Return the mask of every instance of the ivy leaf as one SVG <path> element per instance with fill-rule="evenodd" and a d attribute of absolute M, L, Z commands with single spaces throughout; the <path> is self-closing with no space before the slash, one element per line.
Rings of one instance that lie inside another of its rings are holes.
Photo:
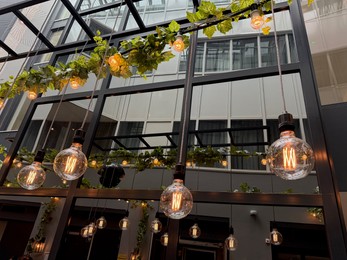
<path fill-rule="evenodd" d="M 315 0 L 308 0 L 308 6 L 310 6 L 314 1 Z"/>
<path fill-rule="evenodd" d="M 199 11 L 209 14 L 215 14 L 216 11 L 216 7 L 214 3 L 209 1 L 202 1 L 200 6 L 199 7 Z"/>
<path fill-rule="evenodd" d="M 229 20 L 226 20 L 222 22 L 217 25 L 217 29 L 222 33 L 224 34 L 228 32 L 232 29 L 232 25 L 231 20 L 227 19 Z"/>
<path fill-rule="evenodd" d="M 178 32 L 180 29 L 180 25 L 174 20 L 169 24 L 169 28 L 171 32 Z"/>
<path fill-rule="evenodd" d="M 206 28 L 205 29 L 204 27 L 203 32 L 209 39 L 212 38 L 212 37 L 216 31 L 216 26 L 211 26 Z"/>
<path fill-rule="evenodd" d="M 291 5 L 292 4 L 292 0 L 288 0 L 288 4 Z"/>
<path fill-rule="evenodd" d="M 262 31 L 264 35 L 269 35 L 271 28 L 270 26 L 266 26 L 262 28 Z"/>
<path fill-rule="evenodd" d="M 269 1 L 270 2 L 266 2 L 263 6 L 263 7 L 265 10 L 265 11 L 269 12 L 271 9 L 271 2 Z"/>
<path fill-rule="evenodd" d="M 264 23 L 268 23 L 268 22 L 272 21 L 272 16 L 268 17 L 267 17 L 264 22 Z"/>
<path fill-rule="evenodd" d="M 199 12 L 198 10 L 195 14 L 198 20 L 199 22 L 199 20 L 203 20 L 207 18 L 208 18 L 209 14 L 199 10 Z"/>
<path fill-rule="evenodd" d="M 187 20 L 188 18 L 189 22 L 194 23 L 198 21 L 199 21 L 199 20 L 196 15 L 195 13 L 187 12 L 186 11 Z"/>

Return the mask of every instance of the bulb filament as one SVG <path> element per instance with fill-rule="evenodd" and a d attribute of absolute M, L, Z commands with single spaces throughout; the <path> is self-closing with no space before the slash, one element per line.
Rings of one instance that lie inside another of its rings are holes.
<path fill-rule="evenodd" d="M 74 172 L 75 171 L 75 167 L 77 162 L 77 158 L 73 157 L 70 157 L 70 155 L 67 159 L 66 165 L 65 168 L 65 173 L 69 173 L 70 174 Z"/>
<path fill-rule="evenodd" d="M 174 211 L 179 211 L 181 209 L 182 205 L 182 193 L 180 192 L 174 192 L 173 195 L 172 200 L 172 204 L 171 209 Z"/>
<path fill-rule="evenodd" d="M 155 223 L 153 226 L 153 230 L 156 231 L 158 231 L 159 227 L 158 223 Z"/>
<path fill-rule="evenodd" d="M 229 248 L 234 248 L 235 247 L 235 243 L 234 239 L 230 239 L 229 242 Z"/>
<path fill-rule="evenodd" d="M 194 227 L 192 231 L 192 234 L 194 237 L 197 236 L 197 228 Z"/>
<path fill-rule="evenodd" d="M 294 170 L 296 167 L 296 156 L 295 151 L 294 149 L 290 147 L 289 150 L 286 146 L 284 149 L 283 147 L 283 163 L 284 169 L 289 170 Z"/>
<path fill-rule="evenodd" d="M 122 224 L 122 228 L 125 229 L 127 228 L 128 223 L 125 219 Z"/>
<path fill-rule="evenodd" d="M 165 236 L 164 239 L 164 245 L 167 245 L 168 243 L 168 236 Z"/>
<path fill-rule="evenodd" d="M 273 233 L 273 240 L 274 242 L 278 242 L 278 237 L 277 233 Z"/>
<path fill-rule="evenodd" d="M 34 180 L 36 176 L 36 172 L 34 171 L 30 171 L 29 175 L 26 181 L 26 184 L 29 185 L 33 184 Z"/>

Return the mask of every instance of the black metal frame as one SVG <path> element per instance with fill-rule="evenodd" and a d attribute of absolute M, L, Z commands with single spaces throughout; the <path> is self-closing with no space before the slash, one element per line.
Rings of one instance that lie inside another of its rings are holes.
<path fill-rule="evenodd" d="M 324 207 L 324 219 L 331 259 L 347 259 L 345 224 L 343 220 L 338 190 L 332 169 L 329 163 L 321 117 L 319 100 L 315 85 L 315 80 L 308 42 L 301 11 L 300 1 L 296 0 L 289 8 L 292 20 L 296 44 L 301 62 L 281 66 L 283 74 L 300 73 L 309 125 L 313 128 L 312 134 L 313 146 L 316 153 L 317 165 L 317 177 L 322 195 L 278 194 L 250 194 L 215 192 L 193 192 L 194 200 L 198 202 L 274 206 L 305 207 Z M 84 152 L 88 155 L 91 150 L 97 127 L 106 98 L 110 96 L 124 95 L 182 88 L 188 91 L 183 103 L 190 106 L 191 92 L 194 86 L 245 79 L 278 75 L 277 67 L 270 67 L 222 73 L 198 77 L 194 77 L 192 70 L 186 73 L 186 80 L 178 80 L 113 89 L 108 88 L 111 76 L 104 80 L 101 89 L 95 92 L 96 104 L 90 125 L 86 135 L 86 141 L 84 145 Z M 58 252 L 71 209 L 74 205 L 76 198 L 108 198 L 158 200 L 161 194 L 161 190 L 94 190 L 78 189 L 79 181 L 73 181 L 68 190 L 60 189 L 41 189 L 33 191 L 0 187 L 0 195 L 47 197 L 52 196 L 66 198 L 50 254 L 49 259 L 55 259 Z M 31 119 L 38 105 L 59 102 L 59 96 L 41 98 L 31 103 L 27 113 L 24 118 L 17 135 L 0 171 L 0 185 L 4 183 L 11 164 L 19 148 Z M 32 52 L 30 55 L 54 52 L 55 56 L 75 52 L 75 48 L 80 48 L 84 45 L 85 41 L 73 43 L 52 47 L 47 44 L 47 48 Z M 112 34 L 112 39 L 121 40 L 135 34 L 142 35 L 155 30 L 155 26 L 143 26 L 143 22 L 138 21 L 139 29 Z M 48 0 L 30 0 L 0 8 L 0 14 L 11 12 L 16 13 L 19 9 L 43 2 Z M 188 145 L 186 135 L 182 134 L 178 145 L 181 149 L 179 161 L 184 162 Z M 69 94 L 64 97 L 64 101 L 69 101 L 85 99 L 92 94 L 89 90 L 83 93 Z M 73 18 L 70 23 L 75 20 L 80 20 L 82 16 L 100 11 L 102 7 L 87 11 L 71 10 Z M 176 245 L 169 247 L 166 259 L 172 259 L 176 252 Z M 169 230 L 178 237 L 177 231 L 178 221 L 172 221 Z M 9 60 L 25 57 L 27 53 L 16 54 L 12 52 Z M 182 118 L 189 122 L 190 113 L 186 109 L 182 109 Z M 136 11 L 131 5 L 134 1 L 127 0 L 126 3 L 132 13 Z M 187 125 L 181 124 L 180 133 L 184 132 L 188 133 Z M 187 67 L 193 68 L 193 54 L 191 54 Z M 188 22 L 185 18 L 177 21 L 184 26 L 188 26 Z M 191 45 L 193 49 L 196 47 L 197 41 L 192 37 Z M 86 50 L 94 47 L 91 39 L 87 46 Z M 113 6 L 118 6 L 122 3 L 118 1 Z M 2 57 L 0 62 L 4 61 L 7 57 Z M 160 25 L 168 25 L 167 21 Z M 88 36 L 92 36 L 90 32 L 86 32 Z M 194 1 L 196 7 L 199 1 Z M 38 31 L 30 26 L 32 31 Z M 68 1 L 62 0 L 63 3 Z M 279 6 L 283 8 L 283 4 Z"/>

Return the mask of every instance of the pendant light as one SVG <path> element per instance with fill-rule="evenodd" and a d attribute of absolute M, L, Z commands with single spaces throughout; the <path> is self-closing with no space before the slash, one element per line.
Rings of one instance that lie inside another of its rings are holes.
<path fill-rule="evenodd" d="M 106 227 L 107 223 L 107 222 L 104 216 L 101 216 L 101 217 L 97 219 L 96 224 L 97 228 L 100 229 L 104 229 Z"/>
<path fill-rule="evenodd" d="M 199 227 L 197 223 L 194 224 L 194 225 L 190 227 L 189 232 L 190 237 L 194 238 L 192 239 L 198 239 L 196 238 L 200 237 L 201 233 L 201 229 Z"/>
<path fill-rule="evenodd" d="M 44 157 L 45 153 L 43 150 L 39 150 L 36 154 L 34 161 L 31 165 L 26 166 L 21 169 L 17 175 L 17 181 L 20 186 L 25 189 L 30 190 L 34 190 L 42 186 L 46 178 L 46 173 L 44 169 L 42 168 L 42 164 Z"/>
<path fill-rule="evenodd" d="M 251 18 L 251 26 L 252 28 L 257 30 L 261 28 L 264 24 L 264 20 L 260 10 L 258 4 L 252 4 L 251 7 L 250 20 Z"/>
<path fill-rule="evenodd" d="M 119 225 L 120 229 L 124 231 L 128 230 L 129 226 L 130 226 L 130 222 L 128 218 L 129 215 L 129 211 L 127 210 L 124 218 L 120 220 Z"/>
<path fill-rule="evenodd" d="M 271 3 L 271 8 L 273 19 L 274 34 L 278 69 L 279 73 L 282 98 L 284 113 L 279 116 L 279 123 L 280 139 L 276 140 L 269 148 L 267 152 L 267 158 L 271 172 L 272 172 L 283 179 L 288 180 L 297 180 L 305 177 L 310 173 L 314 166 L 314 156 L 312 148 L 304 141 L 296 137 L 294 133 L 294 127 L 293 116 L 287 112 L 284 92 L 283 79 L 281 69 L 281 64 L 278 43 L 276 25 L 276 20 L 274 16 L 274 5 L 272 0 Z"/>
<path fill-rule="evenodd" d="M 236 251 L 238 246 L 238 240 L 236 238 L 233 233 L 234 233 L 233 229 L 234 228 L 230 227 L 230 232 L 229 236 L 225 239 L 225 248 L 229 251 Z"/>
<path fill-rule="evenodd" d="M 277 229 L 278 228 L 273 228 L 270 234 L 270 240 L 271 244 L 276 245 L 276 246 L 282 244 L 283 240 L 283 236 L 282 235 Z"/>
<path fill-rule="evenodd" d="M 97 228 L 94 222 L 91 222 L 87 227 L 87 231 L 88 237 L 90 237 L 94 236 L 94 235 L 96 232 Z"/>
<path fill-rule="evenodd" d="M 170 218 L 175 219 L 180 219 L 185 217 L 189 214 L 192 209 L 193 205 L 193 200 L 192 195 L 188 188 L 183 185 L 184 171 L 184 166 L 178 163 L 176 166 L 173 183 L 166 188 L 162 193 L 160 199 L 160 207 L 164 214 Z"/>
<path fill-rule="evenodd" d="M 169 241 L 169 236 L 167 232 L 165 233 L 161 236 L 160 241 L 163 246 L 167 246 Z"/>
<path fill-rule="evenodd" d="M 88 238 L 88 226 L 86 226 L 82 228 L 80 232 L 80 235 L 84 238 Z"/>
<path fill-rule="evenodd" d="M 154 233 L 159 233 L 162 229 L 162 225 L 161 221 L 157 218 L 155 218 L 151 223 L 151 231 Z"/>
<path fill-rule="evenodd" d="M 87 168 L 88 163 L 87 159 L 85 155 L 82 151 L 82 147 L 84 140 L 85 131 L 78 129 L 75 133 L 71 147 L 62 151 L 58 153 L 54 160 L 53 167 L 56 174 L 61 178 L 67 180 L 75 180 L 82 176 L 85 172 Z"/>
<path fill-rule="evenodd" d="M 172 45 L 172 47 L 175 51 L 180 52 L 182 52 L 185 48 L 185 46 L 182 35 L 178 32 L 176 36 L 176 38 Z"/>

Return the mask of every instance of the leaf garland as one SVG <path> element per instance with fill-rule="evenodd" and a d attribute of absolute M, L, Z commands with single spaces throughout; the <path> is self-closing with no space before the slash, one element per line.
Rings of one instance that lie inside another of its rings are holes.
<path fill-rule="evenodd" d="M 171 48 L 176 36 L 181 30 L 180 26 L 176 21 L 172 21 L 167 27 L 156 27 L 156 34 L 150 34 L 143 38 L 138 36 L 132 39 L 121 42 L 119 49 L 114 46 L 110 46 L 108 42 L 101 37 L 99 31 L 94 38 L 96 46 L 90 54 L 88 58 L 82 55 L 76 55 L 75 59 L 65 64 L 59 62 L 56 66 L 48 65 L 39 68 L 21 72 L 15 80 L 12 75 L 7 82 L 0 83 L 0 103 L 6 97 L 11 98 L 25 91 L 32 91 L 37 94 L 47 92 L 49 89 L 54 90 L 60 90 L 68 84 L 72 86 L 83 86 L 87 80 L 91 72 L 100 78 L 105 78 L 108 73 L 117 77 L 127 78 L 133 75 L 131 68 L 135 68 L 136 73 L 144 77 L 146 72 L 158 69 L 158 64 L 171 60 L 175 55 L 172 53 Z M 187 19 L 193 24 L 192 28 L 199 28 L 200 25 L 214 23 L 210 26 L 203 28 L 203 33 L 210 39 L 217 30 L 224 34 L 228 32 L 232 29 L 232 22 L 236 22 L 242 17 L 248 17 L 251 11 L 240 12 L 254 3 L 254 0 L 237 0 L 232 2 L 226 7 L 217 7 L 213 2 L 207 1 L 202 1 L 196 13 L 187 12 Z M 259 2 L 259 8 L 269 11 L 271 8 L 271 0 L 263 0 Z M 186 35 L 182 35 L 186 49 L 189 45 L 189 37 Z M 240 14 L 233 17 L 228 16 L 224 11 L 229 10 L 233 13 L 241 12 Z M 264 26 L 262 30 L 264 34 L 270 33 L 270 26 Z M 307 5 L 309 5 L 315 0 L 309 0 Z M 272 20 L 267 19 L 264 24 Z M 288 0 L 288 4 L 292 1 Z M 105 56 L 105 63 L 103 60 Z"/>

